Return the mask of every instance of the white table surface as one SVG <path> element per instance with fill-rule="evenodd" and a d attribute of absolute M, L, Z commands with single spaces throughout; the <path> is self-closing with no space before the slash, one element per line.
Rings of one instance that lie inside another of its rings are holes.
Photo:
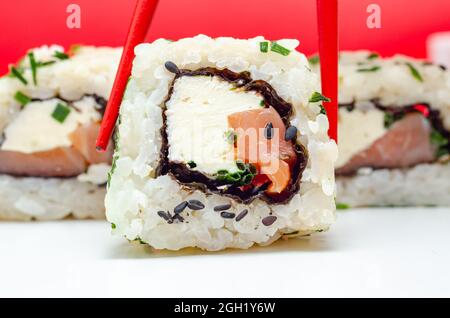
<path fill-rule="evenodd" d="M 157 252 L 138 244 L 131 244 L 119 237 L 111 237 L 109 224 L 103 221 L 67 221 L 35 223 L 0 222 L 0 296 L 81 297 L 266 297 L 393 296 L 450 296 L 450 209 L 442 208 L 417 209 L 383 209 L 351 210 L 339 212 L 337 221 L 330 231 L 307 238 L 279 242 L 269 247 L 259 247 L 244 251 L 234 250 L 215 253 L 207 253 L 196 250 L 182 253 L 166 252 Z"/>

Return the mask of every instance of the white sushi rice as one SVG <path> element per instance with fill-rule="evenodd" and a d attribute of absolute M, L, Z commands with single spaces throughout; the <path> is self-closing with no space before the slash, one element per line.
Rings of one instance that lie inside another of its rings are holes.
<path fill-rule="evenodd" d="M 0 135 L 4 135 L 4 130 L 20 115 L 20 106 L 14 97 L 18 90 L 32 98 L 50 100 L 56 96 L 68 100 L 79 100 L 84 96 L 93 94 L 108 99 L 122 50 L 118 48 L 80 46 L 72 48 L 73 54 L 69 59 L 59 60 L 54 57 L 55 51 L 64 52 L 63 48 L 57 45 L 51 45 L 29 50 L 34 53 L 35 59 L 40 62 L 56 61 L 54 64 L 38 68 L 37 75 L 37 85 L 33 85 L 29 59 L 25 56 L 16 66 L 24 69 L 23 77 L 29 82 L 26 86 L 16 78 L 6 75 L 0 79 Z M 104 218 L 104 208 L 103 203 L 105 192 L 105 186 L 109 165 L 92 165 L 87 172 L 75 178 L 46 178 L 14 177 L 6 175 L 0 175 L 0 219 L 21 220 L 42 220 L 59 219 L 71 215 L 77 218 Z M 59 141 L 67 141 L 66 135 L 62 135 L 59 139 L 52 135 L 53 146 L 57 147 Z M 14 147 L 27 152 L 24 144 L 19 145 L 17 139 Z M 82 100 L 90 103 L 77 106 L 89 105 L 93 107 L 90 97 Z M 33 125 L 29 125 L 31 129 L 36 129 L 40 122 L 36 121 Z M 21 136 L 26 135 L 22 127 L 18 127 Z M 44 143 L 38 145 L 43 149 L 49 146 Z M 28 149 L 30 153 L 36 149 Z M 46 125 L 42 130 L 48 129 Z"/>
<path fill-rule="evenodd" d="M 337 198 L 338 203 L 352 207 L 359 206 L 450 206 L 450 164 L 423 164 L 417 165 L 409 169 L 386 169 L 372 170 L 368 168 L 359 170 L 357 175 L 352 177 L 337 177 L 337 184 L 338 193 Z"/>
<path fill-rule="evenodd" d="M 431 108 L 439 110 L 445 129 L 450 129 L 450 72 L 444 70 L 437 65 L 432 65 L 423 61 L 400 55 L 389 58 L 374 57 L 370 59 L 371 52 L 365 51 L 340 52 L 339 104 L 354 103 L 355 109 L 349 112 L 344 108 L 339 109 L 339 158 L 337 167 L 343 166 L 355 154 L 367 148 L 387 131 L 383 123 L 384 112 L 374 108 L 371 100 L 378 99 L 380 104 L 392 107 L 399 107 L 419 103 L 428 103 Z M 354 177 L 337 177 L 337 202 L 350 206 L 370 206 L 441 205 L 450 206 L 450 165 L 448 161 L 432 164 L 423 164 L 407 169 L 387 169 L 375 170 L 368 168 L 361 168 Z M 408 64 L 418 72 L 422 80 L 417 78 Z M 376 71 L 362 72 L 357 70 L 368 69 L 377 67 Z"/>
<path fill-rule="evenodd" d="M 188 247 L 195 247 L 212 251 L 228 248 L 247 248 L 255 244 L 269 244 L 284 234 L 293 233 L 300 235 L 327 229 L 334 220 L 335 200 L 334 162 L 337 158 L 337 146 L 327 137 L 328 120 L 320 111 L 320 106 L 308 102 L 311 95 L 319 89 L 318 78 L 309 68 L 306 57 L 294 50 L 299 45 L 297 40 L 279 40 L 280 44 L 293 51 L 287 57 L 273 52 L 265 53 L 260 52 L 259 43 L 265 39 L 261 37 L 245 40 L 226 38 L 215 39 L 202 35 L 173 42 L 161 39 L 149 44 L 143 44 L 136 47 L 132 75 L 121 107 L 118 145 L 116 149 L 116 165 L 106 197 L 107 218 L 113 225 L 114 233 L 125 236 L 128 240 L 141 240 L 155 248 L 176 250 Z M 300 141 L 306 148 L 309 154 L 307 166 L 302 176 L 300 190 L 287 204 L 269 205 L 258 199 L 247 205 L 216 194 L 209 194 L 183 187 L 169 175 L 155 177 L 155 169 L 158 165 L 161 145 L 162 106 L 174 75 L 167 71 L 163 65 L 170 60 L 181 68 L 196 69 L 203 67 L 227 68 L 235 72 L 250 71 L 253 79 L 262 79 L 271 84 L 282 98 L 293 104 L 294 114 L 290 123 L 298 128 Z M 181 201 L 197 199 L 206 205 L 201 211 L 193 211 L 188 208 L 183 212 L 184 222 L 169 224 L 156 213 L 161 210 L 171 212 Z M 227 203 L 233 206 L 228 210 L 237 214 L 244 209 L 248 209 L 248 215 L 240 221 L 221 218 L 220 213 L 212 211 L 214 206 Z M 276 216 L 277 220 L 270 226 L 262 225 L 262 219 L 270 215 Z"/>
<path fill-rule="evenodd" d="M 104 218 L 104 206 L 105 186 L 96 184 L 91 182 L 80 181 L 76 178 L 65 179 L 53 178 L 48 179 L 27 177 L 28 178 L 19 178 L 0 174 L 0 219 L 7 220 L 21 220 L 25 221 L 34 220 L 52 220 L 61 219 L 70 216 L 80 219 L 87 218 Z"/>

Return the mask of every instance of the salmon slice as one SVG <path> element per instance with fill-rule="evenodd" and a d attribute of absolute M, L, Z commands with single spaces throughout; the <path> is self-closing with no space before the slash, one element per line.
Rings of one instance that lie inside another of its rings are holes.
<path fill-rule="evenodd" d="M 78 127 L 70 136 L 72 143 L 72 147 L 61 147 L 46 151 L 31 153 L 31 154 L 12 151 L 0 151 L 0 174 L 7 174 L 19 176 L 50 177 L 73 177 L 84 173 L 90 164 L 107 163 L 111 163 L 112 159 L 113 146 L 111 142 L 106 152 L 102 153 L 96 151 L 95 146 L 95 141 L 101 124 L 95 123 Z"/>
<path fill-rule="evenodd" d="M 347 174 L 355 172 L 361 167 L 384 168 L 402 168 L 426 162 L 432 162 L 435 158 L 436 147 L 430 141 L 431 126 L 427 119 L 421 114 L 416 113 L 406 114 L 404 118 L 394 123 L 387 133 L 374 142 L 369 148 L 357 154 L 351 158 L 347 164 L 337 170 L 336 173 L 341 174 Z"/>
<path fill-rule="evenodd" d="M 261 166 L 260 173 L 267 175 L 271 182 L 270 186 L 266 189 L 268 193 L 280 193 L 288 186 L 291 176 L 290 167 L 288 163 L 282 160 L 274 160 L 271 164 L 276 165 L 275 169 L 269 165 Z"/>
<path fill-rule="evenodd" d="M 72 147 L 63 147 L 52 150 L 28 154 L 12 151 L 0 151 L 0 174 L 8 174 L 18 176 L 58 177 L 74 177 L 86 171 L 87 164 L 82 154 L 77 150 Z"/>
<path fill-rule="evenodd" d="M 108 147 L 105 152 L 98 152 L 95 145 L 97 136 L 100 128 L 100 123 L 91 123 L 79 126 L 69 137 L 72 142 L 72 145 L 82 154 L 89 164 L 110 163 L 112 162 L 113 148 L 112 142 L 110 142 Z"/>
<path fill-rule="evenodd" d="M 256 165 L 261 171 L 261 173 L 266 174 L 272 183 L 267 192 L 281 193 L 289 184 L 290 176 L 290 167 L 294 165 L 296 161 L 296 154 L 292 142 L 284 140 L 286 128 L 279 114 L 272 106 L 268 108 L 264 108 L 235 113 L 228 116 L 228 121 L 229 125 L 237 134 L 237 139 L 236 156 L 239 160 Z M 272 133 L 272 137 L 270 140 L 265 137 L 265 128 L 270 122 L 273 126 Z M 282 170 L 274 169 L 275 166 Z"/>

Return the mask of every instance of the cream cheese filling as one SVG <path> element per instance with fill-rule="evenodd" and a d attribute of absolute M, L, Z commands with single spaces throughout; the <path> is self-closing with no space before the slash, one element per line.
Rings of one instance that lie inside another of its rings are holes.
<path fill-rule="evenodd" d="M 229 138 L 230 129 L 227 118 L 230 114 L 260 108 L 260 103 L 263 98 L 258 93 L 235 88 L 232 84 L 215 76 L 182 76 L 175 81 L 173 91 L 170 99 L 166 104 L 166 115 L 168 146 L 168 161 L 187 163 L 193 162 L 196 166 L 194 169 L 206 174 L 213 175 L 219 170 L 236 171 L 233 138 Z"/>
<path fill-rule="evenodd" d="M 339 108 L 338 131 L 338 145 L 339 153 L 336 168 L 339 168 L 343 166 L 355 155 L 368 148 L 378 139 L 386 133 L 386 129 L 384 126 L 384 112 L 377 109 L 364 110 L 354 109 L 349 111 L 345 108 Z"/>
<path fill-rule="evenodd" d="M 83 99 L 72 103 L 74 107 L 70 107 L 71 111 L 67 117 L 62 123 L 56 120 L 51 116 L 58 103 L 66 105 L 66 103 L 56 98 L 42 101 L 35 101 L 28 104 L 21 110 L 10 124 L 4 129 L 4 141 L 1 146 L 0 150 L 21 152 L 24 153 L 31 153 L 45 151 L 61 147 L 69 147 L 73 144 L 70 139 L 70 134 L 76 130 L 79 125 L 85 124 L 94 121 L 99 121 L 101 118 L 100 114 L 95 109 L 95 100 L 91 97 L 84 97 Z"/>

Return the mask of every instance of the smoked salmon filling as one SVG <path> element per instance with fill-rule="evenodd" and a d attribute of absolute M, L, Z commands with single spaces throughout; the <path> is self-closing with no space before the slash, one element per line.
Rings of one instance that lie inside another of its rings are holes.
<path fill-rule="evenodd" d="M 247 203 L 258 197 L 270 203 L 280 203 L 288 201 L 298 190 L 301 176 L 307 162 L 307 154 L 305 149 L 297 140 L 297 129 L 289 124 L 293 106 L 281 98 L 269 83 L 261 80 L 252 80 L 248 72 L 235 73 L 227 69 L 201 68 L 196 70 L 180 69 L 172 62 L 166 62 L 165 67 L 175 75 L 164 104 L 162 135 L 163 143 L 158 175 L 171 174 L 182 184 L 230 197 Z"/>
<path fill-rule="evenodd" d="M 44 100 L 34 99 L 29 99 L 11 122 L 4 128 L 3 139 L 0 144 L 0 174 L 15 176 L 40 177 L 48 178 L 53 177 L 62 178 L 75 177 L 85 173 L 90 165 L 101 164 L 111 164 L 113 148 L 111 143 L 106 152 L 100 153 L 95 150 L 95 143 L 106 102 L 103 98 L 95 95 L 86 95 L 75 101 L 68 101 L 57 97 Z"/>
<path fill-rule="evenodd" d="M 384 106 L 374 101 L 374 109 L 363 111 L 357 109 L 351 104 L 340 106 L 341 119 L 346 122 L 341 124 L 342 135 L 348 137 L 352 115 L 371 117 L 373 123 L 380 122 L 377 126 L 383 126 L 366 133 L 375 135 L 372 142 L 360 150 L 349 155 L 345 153 L 340 157 L 347 159 L 338 163 L 336 171 L 337 175 L 351 175 L 357 172 L 360 168 L 386 169 L 406 168 L 424 163 L 445 162 L 450 159 L 450 132 L 445 129 L 439 111 L 431 108 L 428 104 L 416 104 L 399 107 Z M 344 148 L 347 140 L 343 140 Z M 366 134 L 363 130 L 360 134 Z"/>

